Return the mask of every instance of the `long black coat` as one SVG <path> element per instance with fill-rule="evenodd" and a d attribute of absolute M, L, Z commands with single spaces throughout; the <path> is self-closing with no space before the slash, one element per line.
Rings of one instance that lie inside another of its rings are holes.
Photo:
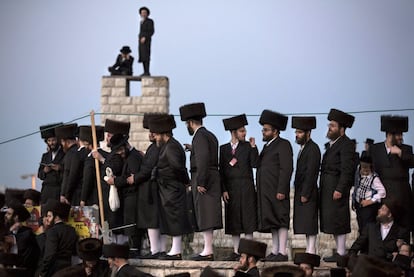
<path fill-rule="evenodd" d="M 305 145 L 301 152 L 300 156 L 298 157 L 295 175 L 294 188 L 295 186 L 294 203 L 293 228 L 295 234 L 299 234 L 316 235 L 318 232 L 318 189 L 317 184 L 319 173 L 321 154 L 318 146 L 311 138 Z M 301 202 L 301 196 L 308 198 L 308 202 L 304 203 Z"/>
<path fill-rule="evenodd" d="M 52 161 L 52 153 L 53 152 L 49 151 L 43 154 L 41 160 L 40 165 L 38 169 L 38 178 L 43 181 L 42 185 L 41 194 L 41 204 L 46 203 L 48 199 L 54 199 L 59 201 L 60 199 L 61 187 L 63 175 L 63 161 L 65 154 L 60 146 L 56 154 L 54 159 Z M 60 170 L 58 171 L 51 170 L 50 172 L 46 173 L 44 171 L 45 164 L 49 164 L 51 163 L 60 165 Z"/>
<path fill-rule="evenodd" d="M 370 223 L 365 226 L 360 235 L 355 241 L 348 252 L 355 254 L 365 249 L 368 249 L 368 255 L 373 256 L 391 261 L 393 252 L 398 252 L 398 248 L 396 243 L 398 239 L 402 239 L 402 237 L 405 231 L 404 229 L 400 227 L 394 222 L 389 231 L 388 235 L 382 240 L 380 228 L 380 223 Z"/>
<path fill-rule="evenodd" d="M 154 23 L 152 19 L 148 18 L 147 19 L 142 22 L 141 22 L 140 26 L 139 39 L 138 43 L 139 45 L 139 62 L 145 62 L 150 61 L 151 47 L 151 40 L 152 36 L 154 33 Z M 141 44 L 140 39 L 145 36 L 145 43 Z"/>
<path fill-rule="evenodd" d="M 231 234 L 252 233 L 257 230 L 257 199 L 252 169 L 256 167 L 259 157 L 257 147 L 252 148 L 249 142 L 244 141 L 240 141 L 233 156 L 232 151 L 232 147 L 230 143 L 220 146 L 220 160 L 219 169 L 221 180 L 222 191 L 229 193 L 229 199 L 227 204 L 225 204 L 225 234 Z M 237 158 L 237 163 L 232 167 L 229 162 L 234 158 Z"/>
<path fill-rule="evenodd" d="M 258 230 L 261 232 L 269 232 L 273 229 L 285 228 L 289 228 L 290 199 L 289 195 L 290 189 L 290 182 L 293 170 L 293 153 L 291 145 L 288 140 L 278 137 L 266 147 L 265 145 L 261 153 L 256 173 L 258 204 Z M 277 200 L 275 196 L 279 193 L 286 195 L 284 200 Z"/>
<path fill-rule="evenodd" d="M 115 64 L 111 67 L 110 68 L 112 75 L 132 75 L 133 73 L 133 65 L 134 57 L 130 56 L 129 57 L 128 59 L 123 59 L 122 55 L 120 53 L 117 57 Z"/>
<path fill-rule="evenodd" d="M 321 165 L 320 188 L 320 228 L 322 232 L 335 235 L 348 233 L 351 231 L 350 224 L 350 209 L 349 204 L 350 190 L 354 182 L 355 171 L 354 152 L 354 147 L 353 143 L 348 137 L 344 135 L 337 140 L 332 146 L 328 147 L 323 156 Z M 335 190 L 342 193 L 342 197 L 337 200 L 333 200 L 333 194 Z"/>
<path fill-rule="evenodd" d="M 108 221 L 110 228 L 113 228 L 122 226 L 124 222 L 123 219 L 124 202 L 123 200 L 122 189 L 118 189 L 118 194 L 120 201 L 120 205 L 119 209 L 114 212 L 110 209 L 108 200 L 109 198 L 110 185 L 107 184 L 103 179 L 106 174 L 106 168 L 108 167 L 112 169 L 114 176 L 122 176 L 122 171 L 124 164 L 124 159 L 118 154 L 113 151 L 107 157 L 103 166 L 103 171 L 101 172 L 102 184 L 103 203 L 105 215 L 105 221 Z M 117 233 L 121 233 L 124 231 L 116 231 Z"/>
<path fill-rule="evenodd" d="M 137 215 L 137 192 L 136 187 L 127 183 L 127 178 L 132 174 L 139 172 L 142 162 L 143 154 L 134 148 L 129 151 L 126 161 L 124 163 L 121 175 L 116 177 L 114 181 L 118 191 L 122 190 L 122 195 L 124 204 L 123 209 L 123 223 L 126 225 L 136 223 Z M 126 235 L 133 235 L 137 227 L 130 227 L 125 229 L 124 230 Z"/>
<path fill-rule="evenodd" d="M 97 186 L 96 173 L 95 164 L 95 160 L 91 154 L 89 154 L 84 163 L 83 176 L 83 181 L 81 193 L 81 200 L 85 202 L 87 206 L 91 206 L 91 205 L 95 204 L 99 205 L 98 196 Z M 109 153 L 101 149 L 98 149 L 98 152 L 106 159 Z M 103 164 L 99 163 L 100 174 L 104 171 Z"/>
<path fill-rule="evenodd" d="M 159 186 L 159 201 L 160 229 L 161 233 L 173 236 L 176 236 L 191 233 L 192 229 L 189 220 L 186 199 L 186 186 L 190 182 L 185 164 L 186 158 L 183 148 L 179 142 L 172 137 L 161 147 L 157 164 L 158 174 L 157 179 Z"/>
<path fill-rule="evenodd" d="M 404 215 L 399 220 L 400 225 L 408 229 L 410 226 L 413 215 L 412 208 L 413 210 L 413 204 L 411 190 L 409 180 L 409 171 L 410 167 L 413 167 L 413 151 L 411 146 L 405 144 L 401 145 L 402 154 L 401 158 L 394 154 L 387 155 L 385 142 L 373 144 L 370 148 L 370 154 L 372 158 L 374 169 L 379 176 L 386 190 L 386 199 L 390 198 L 397 199 L 404 209 Z"/>
<path fill-rule="evenodd" d="M 76 245 L 78 238 L 74 228 L 62 222 L 56 224 L 46 231 L 46 240 L 43 260 L 41 266 L 40 273 L 42 277 L 48 277 L 53 275 L 57 271 L 63 268 L 67 267 L 71 265 L 71 261 L 72 255 L 76 255 Z"/>
<path fill-rule="evenodd" d="M 63 166 L 63 173 L 62 190 L 61 195 L 65 196 L 72 206 L 78 206 L 80 202 L 81 198 L 81 188 L 83 180 L 83 174 L 84 162 L 88 154 L 88 150 L 84 147 L 78 150 L 77 145 L 73 144 L 68 150 L 65 155 Z"/>
<path fill-rule="evenodd" d="M 211 229 L 219 229 L 223 228 L 222 221 L 221 190 L 220 179 L 218 168 L 218 142 L 216 137 L 204 127 L 200 127 L 196 132 L 192 141 L 192 148 L 190 157 L 191 175 L 191 181 L 195 219 L 197 227 L 195 226 L 197 231 L 203 231 Z M 197 186 L 203 186 L 208 192 L 201 194 L 197 191 Z"/>
<path fill-rule="evenodd" d="M 142 161 L 141 169 L 138 173 L 134 175 L 134 182 L 136 186 L 138 191 L 137 220 L 137 227 L 146 229 L 147 228 L 159 228 L 158 209 L 158 184 L 155 179 L 151 180 L 152 172 L 158 161 L 159 153 L 159 149 L 154 142 L 147 149 Z"/>

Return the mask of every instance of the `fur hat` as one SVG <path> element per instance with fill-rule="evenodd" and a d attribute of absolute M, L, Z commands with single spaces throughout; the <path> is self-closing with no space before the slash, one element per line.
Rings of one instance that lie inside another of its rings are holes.
<path fill-rule="evenodd" d="M 179 108 L 181 120 L 186 121 L 192 119 L 199 120 L 205 117 L 206 116 L 206 112 L 204 103 L 193 103 L 191 104 L 187 104 Z"/>
<path fill-rule="evenodd" d="M 130 130 L 130 122 L 119 121 L 110 119 L 106 119 L 105 124 L 104 131 L 113 134 L 121 134 L 128 135 Z"/>
<path fill-rule="evenodd" d="M 355 266 L 352 271 L 352 276 L 371 276 L 380 277 L 401 276 L 401 269 L 396 265 L 376 257 L 362 254 L 359 255 L 357 260 Z"/>
<path fill-rule="evenodd" d="M 48 138 L 55 137 L 55 128 L 64 124 L 61 121 L 60 123 L 56 123 L 45 125 L 43 125 L 39 127 L 41 134 L 41 138 L 47 140 Z"/>
<path fill-rule="evenodd" d="M 245 114 L 242 114 L 240 115 L 225 119 L 223 119 L 223 122 L 225 130 L 236 130 L 247 125 L 248 125 L 247 119 Z"/>
<path fill-rule="evenodd" d="M 46 204 L 45 207 L 47 211 L 46 212 L 50 211 L 52 212 L 54 216 L 58 216 L 63 220 L 67 220 L 69 216 L 71 208 L 71 207 L 69 204 L 63 203 L 57 200 L 53 199 L 49 199 Z"/>
<path fill-rule="evenodd" d="M 320 266 L 320 256 L 315 254 L 307 253 L 297 253 L 296 255 L 295 253 L 294 263 L 297 265 L 304 264 L 308 264 L 312 266 L 312 267 L 316 267 Z"/>
<path fill-rule="evenodd" d="M 264 269 L 261 274 L 262 277 L 275 277 L 273 276 L 284 277 L 288 276 L 295 277 L 305 277 L 305 273 L 302 269 L 297 266 L 291 265 L 281 265 L 277 266 L 273 266 L 265 268 Z"/>
<path fill-rule="evenodd" d="M 292 128 L 302 130 L 308 131 L 316 128 L 316 117 L 312 116 L 307 117 L 303 116 L 301 117 L 297 116 L 293 116 L 292 119 L 292 125 L 291 123 Z"/>
<path fill-rule="evenodd" d="M 77 130 L 77 124 L 75 123 L 71 124 L 66 124 L 55 128 L 55 132 L 56 136 L 59 141 L 62 139 L 74 139 L 76 138 Z"/>
<path fill-rule="evenodd" d="M 23 196 L 25 191 L 25 190 L 20 189 L 6 188 L 5 193 L 5 203 L 7 206 L 14 201 L 17 201 L 22 204 L 26 201 L 25 200 Z"/>
<path fill-rule="evenodd" d="M 143 117 L 143 128 L 145 129 L 149 129 L 149 120 L 153 118 L 155 118 L 161 115 L 165 115 L 167 113 L 145 113 Z"/>
<path fill-rule="evenodd" d="M 371 145 L 374 144 L 374 139 L 368 138 L 367 137 L 364 143 Z"/>
<path fill-rule="evenodd" d="M 129 255 L 129 246 L 127 245 L 123 245 L 117 244 L 111 243 L 113 244 L 109 244 L 103 245 L 103 251 L 102 249 L 103 255 L 103 256 L 109 258 L 109 257 L 114 258 L 121 258 L 128 259 Z"/>
<path fill-rule="evenodd" d="M 41 193 L 39 191 L 31 189 L 27 189 L 24 193 L 23 196 L 24 200 L 29 199 L 31 199 L 35 204 L 39 204 L 40 202 Z"/>
<path fill-rule="evenodd" d="M 93 142 L 92 131 L 92 127 L 88 125 L 87 126 L 83 125 L 85 126 L 79 126 L 79 140 L 86 141 L 90 143 L 91 145 Z M 97 125 L 96 127 L 95 125 L 96 132 L 97 142 L 104 140 L 104 127 L 102 126 Z"/>
<path fill-rule="evenodd" d="M 120 48 L 120 52 L 124 54 L 128 54 L 132 52 L 129 46 L 123 46 L 121 50 Z"/>
<path fill-rule="evenodd" d="M 408 130 L 408 117 L 404 116 L 400 116 L 382 115 L 381 118 L 381 131 L 389 133 L 400 133 L 407 132 Z"/>
<path fill-rule="evenodd" d="M 262 242 L 241 238 L 240 241 L 238 251 L 240 253 L 244 253 L 248 255 L 254 256 L 258 258 L 264 258 L 266 253 L 267 246 L 268 245 Z"/>
<path fill-rule="evenodd" d="M 150 15 L 150 10 L 146 7 L 144 6 L 139 9 L 139 13 L 140 15 L 142 10 L 146 10 L 148 15 Z"/>
<path fill-rule="evenodd" d="M 81 259 L 85 261 L 92 261 L 99 260 L 99 259 L 102 255 L 102 244 L 101 240 L 94 238 L 86 238 L 81 240 L 80 240 L 77 245 L 78 254 Z"/>
<path fill-rule="evenodd" d="M 346 269 L 344 268 L 331 268 L 330 271 L 330 276 L 333 277 L 346 277 Z"/>
<path fill-rule="evenodd" d="M 394 259 L 393 262 L 395 264 L 399 267 L 404 270 L 409 270 L 411 265 L 411 259 L 410 257 L 405 255 L 397 254 Z"/>
<path fill-rule="evenodd" d="M 331 109 L 328 115 L 328 120 L 336 121 L 337 122 L 341 125 L 347 128 L 351 128 L 353 125 L 355 118 L 355 117 L 349 114 L 339 110 L 335 109 Z"/>
<path fill-rule="evenodd" d="M 8 207 L 14 210 L 14 215 L 17 215 L 19 219 L 19 222 L 23 222 L 30 218 L 30 214 L 24 206 L 20 203 L 16 201 L 12 201 Z"/>
<path fill-rule="evenodd" d="M 159 133 L 157 134 L 171 132 L 175 127 L 176 129 L 176 123 L 173 115 L 164 114 L 166 115 L 162 115 L 155 117 L 154 117 L 149 120 L 149 128 L 150 132 L 155 133 Z"/>
<path fill-rule="evenodd" d="M 287 121 L 288 121 L 288 117 L 282 114 L 269 110 L 263 110 L 263 111 L 260 117 L 259 122 L 261 125 L 268 124 L 272 125 L 272 126 L 280 131 L 282 131 L 286 129 Z"/>
<path fill-rule="evenodd" d="M 390 211 L 395 221 L 397 221 L 403 216 L 404 210 L 400 203 L 396 200 L 394 199 L 386 198 L 386 199 L 382 201 L 383 205 L 386 205 L 387 207 Z"/>

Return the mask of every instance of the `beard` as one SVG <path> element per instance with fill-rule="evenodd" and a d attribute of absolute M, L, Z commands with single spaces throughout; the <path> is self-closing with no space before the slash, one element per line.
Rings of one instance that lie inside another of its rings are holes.
<path fill-rule="evenodd" d="M 189 126 L 187 126 L 187 130 L 191 137 L 194 133 L 194 130 Z"/>
<path fill-rule="evenodd" d="M 386 216 L 381 215 L 377 215 L 376 220 L 378 221 L 376 222 L 383 223 L 388 223 L 389 221 L 388 217 Z"/>
<path fill-rule="evenodd" d="M 392 143 L 392 145 L 399 146 L 401 146 L 403 142 L 403 141 L 402 139 L 398 139 L 394 136 L 393 136 L 391 141 Z"/>
<path fill-rule="evenodd" d="M 239 266 L 239 269 L 243 271 L 247 271 L 249 267 L 247 259 Z"/>
<path fill-rule="evenodd" d="M 296 143 L 300 145 L 304 145 L 306 141 L 305 137 L 296 137 Z"/>
<path fill-rule="evenodd" d="M 273 136 L 271 136 L 263 135 L 262 141 L 267 142 L 268 142 L 273 139 Z"/>
<path fill-rule="evenodd" d="M 159 140 L 161 141 L 156 141 L 156 145 L 160 148 L 165 145 L 165 141 L 163 140 Z"/>
<path fill-rule="evenodd" d="M 11 226 L 13 226 L 15 223 L 15 221 L 12 217 L 10 220 L 5 219 L 4 222 L 4 226 L 5 230 L 9 230 Z"/>
<path fill-rule="evenodd" d="M 52 144 L 48 146 L 50 147 L 49 148 L 51 152 L 55 152 L 58 148 L 58 144 Z"/>
<path fill-rule="evenodd" d="M 330 130 L 328 130 L 327 137 L 329 139 L 332 141 L 336 140 L 340 135 L 339 130 L 335 132 Z"/>

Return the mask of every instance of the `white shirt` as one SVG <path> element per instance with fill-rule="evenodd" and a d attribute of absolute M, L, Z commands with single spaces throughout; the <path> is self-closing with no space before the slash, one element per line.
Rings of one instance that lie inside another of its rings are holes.
<path fill-rule="evenodd" d="M 382 240 L 384 240 L 387 236 L 393 224 L 393 221 L 387 224 L 380 223 L 382 224 L 380 224 L 380 228 Z"/>

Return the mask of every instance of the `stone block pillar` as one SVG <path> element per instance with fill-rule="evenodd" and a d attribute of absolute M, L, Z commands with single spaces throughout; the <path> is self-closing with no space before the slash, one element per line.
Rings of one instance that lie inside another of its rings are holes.
<path fill-rule="evenodd" d="M 163 76 L 152 77 L 124 76 L 103 76 L 101 88 L 101 109 L 102 113 L 107 113 L 101 115 L 101 124 L 104 125 L 106 119 L 109 118 L 114 120 L 127 121 L 131 122 L 130 138 L 129 143 L 140 150 L 145 151 L 149 145 L 148 136 L 148 131 L 143 128 L 142 123 L 143 114 L 149 112 L 158 112 L 169 113 L 169 81 L 167 77 Z M 130 96 L 130 82 L 141 82 L 141 96 Z"/>

